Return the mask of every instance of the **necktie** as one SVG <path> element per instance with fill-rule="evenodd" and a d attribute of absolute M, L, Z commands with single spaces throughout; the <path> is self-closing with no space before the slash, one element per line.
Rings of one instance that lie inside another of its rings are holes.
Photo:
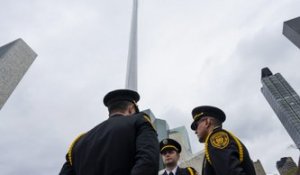
<path fill-rule="evenodd" d="M 174 175 L 173 172 L 170 172 L 169 175 Z"/>

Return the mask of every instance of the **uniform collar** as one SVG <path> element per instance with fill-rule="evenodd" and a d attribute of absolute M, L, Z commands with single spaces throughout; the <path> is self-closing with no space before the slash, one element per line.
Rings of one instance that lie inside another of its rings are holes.
<path fill-rule="evenodd" d="M 120 116 L 126 116 L 120 113 L 115 113 L 117 114 L 114 114 L 108 117 L 110 118 Z"/>
<path fill-rule="evenodd" d="M 212 132 L 213 132 L 217 131 L 222 130 L 221 126 L 217 126 L 213 128 Z"/>
<path fill-rule="evenodd" d="M 172 171 L 174 173 L 172 174 L 176 175 L 176 174 L 178 167 L 177 165 Z M 168 175 L 169 175 L 169 174 L 171 171 L 168 171 L 166 168 L 165 171 L 167 174 Z"/>

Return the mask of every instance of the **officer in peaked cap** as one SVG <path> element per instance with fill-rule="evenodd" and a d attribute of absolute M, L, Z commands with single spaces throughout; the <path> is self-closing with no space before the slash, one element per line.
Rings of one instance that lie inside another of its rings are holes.
<path fill-rule="evenodd" d="M 216 107 L 210 106 L 199 106 L 201 107 L 197 107 L 192 110 L 193 122 L 191 126 L 192 131 L 193 130 L 196 130 L 197 125 L 198 121 L 202 119 L 205 116 L 209 116 L 213 117 L 222 123 L 226 120 L 226 116 L 224 112 L 220 109 Z"/>
<path fill-rule="evenodd" d="M 166 168 L 160 172 L 160 174 L 165 175 L 196 175 L 197 173 L 195 169 L 191 167 L 181 168 L 177 165 L 180 157 L 181 149 L 181 145 L 175 140 L 168 138 L 164 139 L 160 142 L 160 151 L 162 158 L 164 164 Z"/>
<path fill-rule="evenodd" d="M 128 175 L 157 175 L 159 162 L 159 144 L 157 140 L 157 134 L 151 123 L 150 119 L 146 114 L 139 112 L 138 108 L 136 103 L 139 101 L 140 97 L 138 93 L 134 91 L 126 89 L 119 89 L 108 93 L 103 99 L 104 105 L 108 108 L 109 118 L 103 122 L 99 124 L 89 131 L 77 137 L 73 142 L 70 147 L 66 157 L 66 161 L 61 170 L 60 175 L 115 175 L 119 174 Z"/>
<path fill-rule="evenodd" d="M 121 89 L 119 90 L 112 91 L 105 95 L 105 96 L 103 100 L 104 105 L 109 108 L 110 107 L 115 103 L 118 102 L 125 101 L 130 102 L 135 105 L 136 111 L 136 112 L 140 112 L 139 111 L 137 104 L 138 100 L 139 102 L 140 96 L 136 91 L 125 89 Z"/>
<path fill-rule="evenodd" d="M 199 139 L 200 142 L 205 144 L 205 155 L 203 163 L 202 175 L 256 175 L 255 170 L 251 159 L 247 149 L 243 143 L 234 135 L 226 130 L 222 128 L 222 123 L 226 120 L 226 116 L 224 112 L 220 109 L 216 107 L 212 106 L 200 106 L 193 109 L 192 112 L 193 121 L 191 125 L 191 129 L 194 130 Z"/>
<path fill-rule="evenodd" d="M 166 152 L 170 150 L 174 150 L 178 153 L 181 153 L 181 145 L 175 140 L 168 138 L 164 139 L 160 142 L 160 152 L 161 154 Z"/>

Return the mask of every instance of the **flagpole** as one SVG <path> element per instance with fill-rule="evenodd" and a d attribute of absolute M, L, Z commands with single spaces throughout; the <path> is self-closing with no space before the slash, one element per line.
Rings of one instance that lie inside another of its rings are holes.
<path fill-rule="evenodd" d="M 137 91 L 137 75 L 138 71 L 137 66 L 137 37 L 138 17 L 138 0 L 133 0 L 133 6 L 132 13 L 131 26 L 130 35 L 129 46 L 127 62 L 126 84 L 126 89 L 129 89 Z"/>

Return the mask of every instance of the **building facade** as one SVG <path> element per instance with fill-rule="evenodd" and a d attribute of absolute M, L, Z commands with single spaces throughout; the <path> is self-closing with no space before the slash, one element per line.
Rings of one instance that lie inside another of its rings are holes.
<path fill-rule="evenodd" d="M 298 168 L 296 164 L 291 157 L 284 157 L 282 158 L 278 161 L 276 162 L 276 166 L 280 174 L 281 175 L 295 175 L 297 171 Z"/>
<path fill-rule="evenodd" d="M 255 169 L 256 175 L 266 175 L 266 173 L 260 161 L 261 160 L 256 160 L 258 161 L 254 161 L 253 164 Z"/>

